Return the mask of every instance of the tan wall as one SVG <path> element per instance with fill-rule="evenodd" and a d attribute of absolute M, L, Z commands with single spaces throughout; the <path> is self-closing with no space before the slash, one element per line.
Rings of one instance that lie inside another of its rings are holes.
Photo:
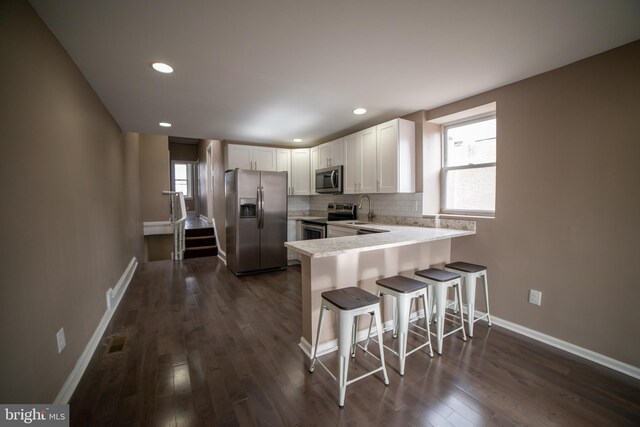
<path fill-rule="evenodd" d="M 200 211 L 200 215 L 207 217 L 209 216 L 208 212 L 207 197 L 207 185 L 206 181 L 207 177 L 207 166 L 206 162 L 207 156 L 206 151 L 210 141 L 205 139 L 198 141 L 197 149 L 198 167 L 197 171 L 198 187 L 198 198 Z"/>
<path fill-rule="evenodd" d="M 170 169 L 168 141 L 168 136 L 158 135 L 140 134 L 140 177 L 142 208 L 142 217 L 144 222 L 167 221 L 170 219 L 170 201 L 168 197 L 163 195 L 162 191 L 170 190 Z"/>
<path fill-rule="evenodd" d="M 225 208 L 224 200 L 225 202 L 224 163 L 224 144 L 220 141 L 212 140 L 213 175 L 213 215 L 216 225 L 216 230 L 218 241 L 218 246 L 222 251 L 226 252 Z"/>
<path fill-rule="evenodd" d="M 198 161 L 198 145 L 192 144 L 175 143 L 169 142 L 170 159 L 173 161 Z"/>
<path fill-rule="evenodd" d="M 175 143 L 169 142 L 170 162 L 179 161 L 198 162 L 198 145 L 194 144 Z M 200 190 L 200 184 L 198 178 L 198 170 L 195 173 L 196 196 L 194 198 L 185 200 L 185 204 L 188 211 L 196 211 L 196 198 Z M 200 214 L 201 210 L 197 213 Z"/>
<path fill-rule="evenodd" d="M 215 222 L 218 248 L 224 252 L 226 249 L 226 244 L 224 194 L 224 145 L 221 141 L 215 140 L 200 140 L 198 146 L 198 156 L 200 160 L 198 171 L 200 189 L 199 194 L 200 207 L 201 213 L 209 218 L 213 218 Z M 206 149 L 211 144 L 212 150 L 213 174 L 213 213 L 207 212 L 206 186 Z"/>
<path fill-rule="evenodd" d="M 4 206 L 0 219 L 1 237 L 0 334 L 2 341 L 0 348 L 0 403 L 51 403 L 68 377 L 106 310 L 106 291 L 115 285 L 133 257 L 142 258 L 141 212 L 139 202 L 138 135 L 123 133 L 67 54 L 26 1 L 1 1 L 0 9 L 0 56 L 5 66 L 0 67 L 0 125 L 3 141 L 0 145 L 0 176 L 3 183 L 3 201 L 12 203 Z M 57 353 L 56 333 L 62 326 L 65 330 L 67 346 L 61 354 Z"/>
<path fill-rule="evenodd" d="M 640 366 L 640 345 L 637 339 L 637 303 L 640 299 L 640 288 L 637 281 L 640 200 L 638 186 L 640 182 L 640 41 L 535 77 L 430 111 L 427 118 L 432 119 L 493 101 L 497 101 L 497 202 L 495 220 L 479 220 L 477 236 L 453 240 L 452 258 L 489 265 L 492 311 L 496 316 L 636 366 Z M 527 302 L 529 288 L 542 291 L 542 304 L 539 308 Z"/>
<path fill-rule="evenodd" d="M 425 124 L 424 117 L 425 111 L 419 111 L 403 117 L 401 118 L 412 121 L 415 123 L 415 176 L 415 192 L 419 193 L 423 191 L 423 150 L 424 128 Z"/>

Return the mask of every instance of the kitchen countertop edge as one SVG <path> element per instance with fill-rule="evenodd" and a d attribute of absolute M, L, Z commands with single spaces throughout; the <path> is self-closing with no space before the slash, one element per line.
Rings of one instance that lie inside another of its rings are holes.
<path fill-rule="evenodd" d="M 366 224 L 365 228 L 387 229 L 389 232 L 364 235 L 329 238 L 324 239 L 293 241 L 284 243 L 289 249 L 312 258 L 330 257 L 348 253 L 355 253 L 422 243 L 477 234 L 475 231 L 459 230 L 444 228 L 434 228 L 403 226 L 384 224 Z"/>

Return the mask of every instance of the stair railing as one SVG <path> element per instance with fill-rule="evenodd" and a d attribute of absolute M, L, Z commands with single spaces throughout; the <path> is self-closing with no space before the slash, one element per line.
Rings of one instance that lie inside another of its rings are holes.
<path fill-rule="evenodd" d="M 168 191 L 163 191 L 163 194 L 170 196 L 171 208 L 171 216 L 170 220 L 173 226 L 174 244 L 174 249 L 172 253 L 172 260 L 182 260 L 184 256 L 185 246 L 185 225 L 187 217 L 187 212 L 184 199 L 184 196 L 182 192 Z"/>

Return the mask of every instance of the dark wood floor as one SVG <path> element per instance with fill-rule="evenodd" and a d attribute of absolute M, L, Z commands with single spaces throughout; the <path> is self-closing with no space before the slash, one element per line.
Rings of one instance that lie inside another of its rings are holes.
<path fill-rule="evenodd" d="M 190 426 L 239 425 L 423 425 L 474 426 L 497 425 L 640 426 L 640 382 L 498 327 L 489 328 L 478 322 L 474 338 L 465 343 L 458 339 L 445 339 L 444 356 L 431 359 L 422 351 L 408 357 L 405 377 L 399 377 L 397 360 L 387 352 L 390 384 L 385 388 L 378 374 L 348 386 L 345 409 L 337 406 L 337 385 L 321 368 L 309 375 L 308 361 L 297 345 L 301 335 L 300 276 L 299 269 L 239 278 L 234 277 L 215 257 L 177 262 L 163 261 L 141 264 L 70 402 L 72 426 L 129 425 Z M 359 352 L 350 372 L 350 379 L 373 363 L 370 355 Z M 122 350 L 109 353 L 121 337 L 127 338 Z M 322 359 L 331 366 L 336 358 L 329 354 Z"/>

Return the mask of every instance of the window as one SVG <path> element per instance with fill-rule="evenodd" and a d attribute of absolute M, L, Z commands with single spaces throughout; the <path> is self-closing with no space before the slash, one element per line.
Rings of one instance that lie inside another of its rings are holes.
<path fill-rule="evenodd" d="M 492 115 L 444 126 L 442 178 L 441 182 L 442 208 L 442 213 L 483 214 L 491 214 L 495 213 L 496 177 L 496 115 Z"/>
<path fill-rule="evenodd" d="M 183 193 L 184 197 L 188 199 L 193 197 L 193 166 L 191 163 L 177 162 L 173 162 L 173 191 L 179 192 Z"/>

